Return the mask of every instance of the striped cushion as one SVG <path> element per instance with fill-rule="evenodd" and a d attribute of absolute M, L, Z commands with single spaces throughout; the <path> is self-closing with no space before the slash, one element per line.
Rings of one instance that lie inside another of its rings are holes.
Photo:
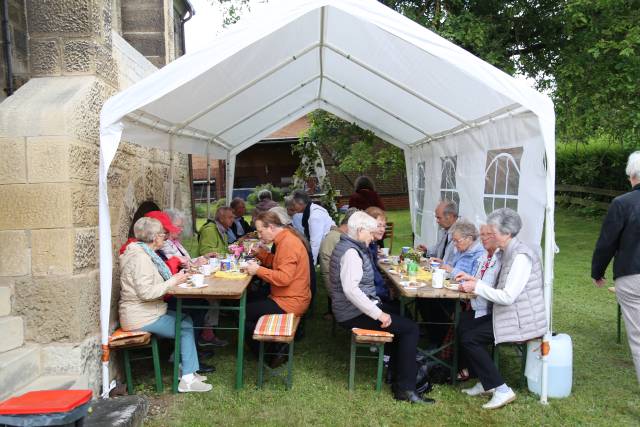
<path fill-rule="evenodd" d="M 278 314 L 264 315 L 259 319 L 254 332 L 255 335 L 282 336 L 291 336 L 293 333 L 293 328 L 295 315 L 292 313 L 287 314 Z"/>

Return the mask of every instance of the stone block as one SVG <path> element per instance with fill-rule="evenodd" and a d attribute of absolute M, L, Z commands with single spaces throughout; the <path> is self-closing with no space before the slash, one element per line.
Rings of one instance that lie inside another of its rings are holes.
<path fill-rule="evenodd" d="M 31 267 L 31 261 L 29 243 L 27 235 L 24 231 L 0 231 L 0 242 L 11 242 L 11 244 L 0 244 L 0 276 L 23 276 L 29 274 Z M 4 290 L 9 288 L 0 288 Z"/>
<path fill-rule="evenodd" d="M 73 267 L 75 272 L 91 267 L 95 267 L 97 263 L 97 245 L 98 241 L 96 229 L 85 229 L 83 230 L 77 230 L 75 234 L 74 257 L 74 263 Z"/>
<path fill-rule="evenodd" d="M 165 54 L 165 41 L 163 32 L 145 33 L 130 33 L 124 32 L 123 37 L 142 54 L 146 57 L 159 57 L 164 58 Z"/>
<path fill-rule="evenodd" d="M 26 339 L 40 343 L 45 343 L 65 341 L 76 342 L 80 341 L 89 334 L 97 334 L 99 327 L 99 284 L 97 271 L 86 274 L 73 276 L 56 276 L 34 277 L 17 280 L 14 286 L 14 313 L 23 317 L 26 325 L 25 329 Z"/>
<path fill-rule="evenodd" d="M 36 276 L 57 275 L 71 274 L 73 272 L 74 258 L 74 233 L 72 229 L 45 229 L 31 231 L 32 255 L 32 274 Z"/>
<path fill-rule="evenodd" d="M 60 54 L 60 48 L 57 40 L 39 40 L 31 40 L 30 46 L 31 56 L 31 70 L 34 76 L 53 75 L 57 75 L 61 73 Z"/>
<path fill-rule="evenodd" d="M 6 317 L 0 317 L 0 353 L 1 353 L 23 346 L 24 331 L 23 326 L 23 319 L 19 317 L 4 316 Z"/>
<path fill-rule="evenodd" d="M 0 289 L 0 316 L 6 316 L 10 314 L 11 310 L 11 288 L 7 286 L 2 286 Z"/>
<path fill-rule="evenodd" d="M 94 226 L 98 225 L 98 189 L 97 185 L 74 185 L 72 189 L 72 206 L 73 222 L 75 226 L 80 227 Z"/>
<path fill-rule="evenodd" d="M 57 183 L 41 184 L 20 184 L 0 186 L 0 226 L 0 230 L 55 228 L 67 227 L 71 225 L 71 193 L 69 185 Z"/>
<path fill-rule="evenodd" d="M 17 390 L 33 381 L 40 374 L 40 354 L 39 347 L 35 345 L 28 345 L 20 348 L 16 349 L 0 354 L 0 401 L 4 400 Z"/>
<path fill-rule="evenodd" d="M 76 36 L 85 34 L 88 35 L 92 33 L 93 27 L 93 22 L 96 18 L 95 10 L 97 7 L 94 0 L 60 0 L 54 1 L 32 0 L 27 0 L 28 20 L 28 25 L 31 33 L 64 33 L 68 35 Z"/>
<path fill-rule="evenodd" d="M 149 407 L 149 403 L 146 397 L 137 395 L 119 397 L 114 399 L 101 399 L 97 400 L 92 403 L 92 411 L 86 418 L 85 427 L 140 427 L 144 425 Z"/>
<path fill-rule="evenodd" d="M 69 163 L 72 178 L 86 181 L 97 182 L 98 178 L 99 158 L 99 150 L 97 146 L 81 145 L 72 145 L 69 149 Z"/>
<path fill-rule="evenodd" d="M 28 179 L 30 183 L 51 182 L 67 182 L 69 179 L 69 159 L 68 138 L 57 136 L 50 137 L 31 137 L 27 138 L 27 159 Z"/>
<path fill-rule="evenodd" d="M 21 183 L 26 183 L 26 170 L 25 142 L 24 138 L 0 138 L 0 152 L 3 154 L 0 157 L 0 184 Z"/>
<path fill-rule="evenodd" d="M 101 350 L 99 336 L 95 335 L 87 338 L 77 343 L 54 343 L 42 346 L 42 373 L 48 375 L 83 374 L 91 374 L 86 369 L 87 365 L 94 364 L 99 365 L 100 355 Z M 99 369 L 94 370 L 99 371 Z"/>
<path fill-rule="evenodd" d="M 80 73 L 84 74 L 89 73 L 94 69 L 96 54 L 96 45 L 90 40 L 68 40 L 64 42 L 63 53 L 63 69 L 64 73 Z"/>
<path fill-rule="evenodd" d="M 127 8 L 123 11 L 122 18 L 122 29 L 124 33 L 133 32 L 164 32 L 164 17 L 162 5 L 160 7 L 144 8 L 140 7 L 135 9 Z"/>

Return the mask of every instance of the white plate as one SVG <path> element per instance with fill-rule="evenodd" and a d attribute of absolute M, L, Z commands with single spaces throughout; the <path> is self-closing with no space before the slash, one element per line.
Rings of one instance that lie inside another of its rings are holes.
<path fill-rule="evenodd" d="M 401 273 L 393 269 L 389 269 L 388 271 L 387 269 L 388 273 L 395 275 L 399 275 Z"/>
<path fill-rule="evenodd" d="M 456 283 L 453 283 L 449 284 L 445 284 L 444 287 L 449 290 L 458 291 L 460 290 L 459 285 Z"/>
<path fill-rule="evenodd" d="M 177 286 L 184 289 L 195 289 L 202 288 L 208 286 L 205 282 L 201 285 L 197 286 L 198 285 L 194 285 L 190 282 L 186 282 L 188 283 L 182 283 Z"/>
<path fill-rule="evenodd" d="M 402 287 L 409 288 L 409 289 L 422 287 L 426 286 L 426 284 L 421 282 L 413 281 L 400 281 L 399 283 Z"/>

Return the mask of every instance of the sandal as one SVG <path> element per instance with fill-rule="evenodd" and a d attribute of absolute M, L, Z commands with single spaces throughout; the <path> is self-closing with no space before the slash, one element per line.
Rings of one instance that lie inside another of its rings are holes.
<path fill-rule="evenodd" d="M 468 369 L 464 368 L 460 370 L 459 371 L 457 375 L 456 380 L 462 382 L 467 381 L 470 377 Z"/>

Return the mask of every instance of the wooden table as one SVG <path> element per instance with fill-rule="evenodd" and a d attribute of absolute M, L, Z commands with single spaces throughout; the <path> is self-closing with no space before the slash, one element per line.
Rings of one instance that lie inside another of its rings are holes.
<path fill-rule="evenodd" d="M 380 269 L 388 278 L 398 292 L 400 299 L 400 305 L 401 315 L 404 315 L 405 309 L 405 303 L 409 300 L 418 298 L 435 299 L 447 299 L 459 301 L 464 300 L 469 300 L 475 298 L 475 294 L 466 293 L 445 288 L 435 289 L 431 286 L 431 282 L 423 280 L 410 280 L 420 283 L 426 283 L 426 286 L 420 287 L 416 289 L 408 289 L 399 282 L 407 281 L 409 276 L 389 273 L 392 268 L 397 271 L 398 267 L 393 265 L 379 262 L 378 265 Z M 443 323 L 454 326 L 454 340 L 430 351 L 419 349 L 420 352 L 430 359 L 450 369 L 452 382 L 455 383 L 458 370 L 458 335 L 457 331 L 460 315 L 460 304 L 456 302 L 453 321 L 449 323 Z M 453 359 L 451 365 L 444 360 L 436 358 L 436 354 L 448 347 L 453 347 Z M 432 324 L 429 322 L 417 322 L 424 324 Z"/>
<path fill-rule="evenodd" d="M 193 305 L 183 305 L 183 299 L 231 300 L 238 300 L 238 306 L 220 306 L 220 310 L 239 312 L 238 327 L 214 327 L 214 329 L 238 330 L 235 389 L 243 388 L 243 378 L 244 338 L 246 314 L 246 291 L 252 277 L 248 275 L 241 279 L 226 279 L 216 278 L 212 275 L 205 278 L 205 282 L 208 286 L 200 288 L 181 288 L 175 285 L 167 292 L 176 298 L 176 317 L 175 330 L 173 386 L 172 391 L 176 394 L 178 390 L 180 355 L 180 344 L 182 309 L 187 308 L 208 310 L 211 306 Z"/>

